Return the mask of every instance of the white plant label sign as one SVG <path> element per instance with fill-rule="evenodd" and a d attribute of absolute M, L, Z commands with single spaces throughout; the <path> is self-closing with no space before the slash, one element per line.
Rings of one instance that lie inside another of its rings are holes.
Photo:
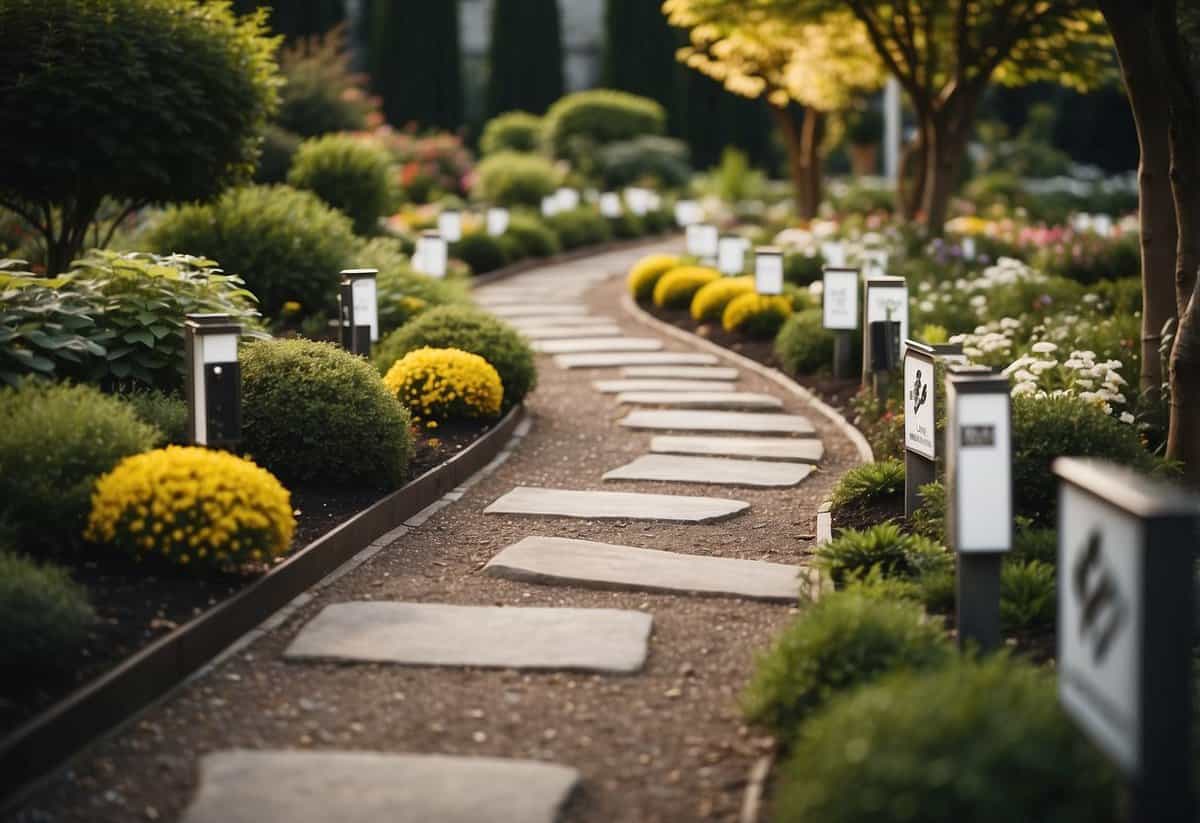
<path fill-rule="evenodd" d="M 905 448 L 929 460 L 934 460 L 936 448 L 935 429 L 935 408 L 936 384 L 934 365 L 921 358 L 913 355 L 910 350 L 904 360 L 904 410 Z"/>
<path fill-rule="evenodd" d="M 461 213 L 455 210 L 447 210 L 438 215 L 437 225 L 438 231 L 445 240 L 449 242 L 456 242 L 461 239 L 462 231 L 462 224 Z"/>
<path fill-rule="evenodd" d="M 677 224 L 682 227 L 689 227 L 703 220 L 703 210 L 699 203 L 693 200 L 681 200 L 676 203 L 674 213 Z"/>
<path fill-rule="evenodd" d="M 1064 708 L 1086 732 L 1127 774 L 1137 775 L 1141 766 L 1140 670 L 1143 611 L 1144 533 L 1139 519 L 1066 482 L 1061 485 L 1058 581 L 1059 596 L 1058 635 L 1059 698 Z"/>
<path fill-rule="evenodd" d="M 377 309 L 377 285 L 374 277 L 364 277 L 353 280 L 351 286 L 354 317 L 357 326 L 368 325 L 370 329 L 370 340 L 375 343 L 379 338 L 379 331 Z"/>
<path fill-rule="evenodd" d="M 955 447 L 954 471 L 957 541 L 955 549 L 962 553 L 1008 551 L 1011 547 L 1012 515 L 1011 444 L 1009 398 L 1006 393 L 977 393 L 959 392 L 952 418 L 949 422 Z"/>
<path fill-rule="evenodd" d="M 436 236 L 421 236 L 417 241 L 415 252 L 412 259 L 413 266 L 417 271 L 433 277 L 440 278 L 445 277 L 447 262 L 447 246 L 443 238 Z"/>
<path fill-rule="evenodd" d="M 908 312 L 908 296 L 907 287 L 901 279 L 889 279 L 885 281 L 886 285 L 880 283 L 878 279 L 867 281 L 867 323 L 886 321 L 899 321 L 901 342 L 909 338 Z"/>
<path fill-rule="evenodd" d="M 494 207 L 487 210 L 486 221 L 487 233 L 492 236 L 496 236 L 503 235 L 507 230 L 510 216 L 507 208 Z"/>
<path fill-rule="evenodd" d="M 719 238 L 718 245 L 718 268 L 724 275 L 738 275 L 745 269 L 745 254 L 748 247 L 748 241 L 744 238 L 732 236 L 728 236 Z"/>
<path fill-rule="evenodd" d="M 756 255 L 755 268 L 755 283 L 757 293 L 764 295 L 778 295 L 783 293 L 783 259 L 781 254 L 772 253 Z"/>
<path fill-rule="evenodd" d="M 566 187 L 561 187 L 555 193 L 554 197 L 557 204 L 558 211 L 569 211 L 573 210 L 579 206 L 580 200 L 579 192 L 574 189 Z"/>
<path fill-rule="evenodd" d="M 599 204 L 600 212 L 603 217 L 612 219 L 620 217 L 622 213 L 622 208 L 620 196 L 613 192 L 607 192 L 600 195 Z"/>
<path fill-rule="evenodd" d="M 859 309 L 858 305 L 859 293 L 859 275 L 857 270 L 849 269 L 828 269 L 824 272 L 823 290 L 824 327 L 833 330 L 853 330 L 858 328 Z"/>

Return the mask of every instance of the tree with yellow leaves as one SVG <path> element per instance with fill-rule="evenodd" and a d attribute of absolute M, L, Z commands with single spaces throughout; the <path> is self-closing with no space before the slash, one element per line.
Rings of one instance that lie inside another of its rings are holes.
<path fill-rule="evenodd" d="M 748 12 L 724 13 L 727 8 L 704 0 L 666 0 L 662 8 L 672 25 L 689 30 L 690 45 L 679 49 L 678 58 L 690 67 L 719 81 L 730 91 L 746 97 L 766 100 L 785 140 L 798 213 L 803 218 L 815 217 L 821 198 L 821 147 L 827 114 L 848 108 L 856 96 L 879 89 L 884 77 L 882 65 L 874 53 L 865 29 L 849 12 L 833 12 L 813 22 L 793 22 L 772 14 Z"/>

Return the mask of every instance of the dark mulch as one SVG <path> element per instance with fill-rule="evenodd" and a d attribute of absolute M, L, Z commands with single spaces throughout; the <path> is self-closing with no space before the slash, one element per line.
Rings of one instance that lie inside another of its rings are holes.
<path fill-rule="evenodd" d="M 863 529 L 891 520 L 897 520 L 903 527 L 905 519 L 905 507 L 903 495 L 867 502 L 854 501 L 837 509 L 834 516 L 833 525 L 835 531 L 846 528 Z"/>
<path fill-rule="evenodd" d="M 173 630 L 215 606 L 256 580 L 266 567 L 243 574 L 197 574 L 166 566 L 149 570 L 118 557 L 90 558 L 82 556 L 55 559 L 71 568 L 72 576 L 87 589 L 98 618 L 83 647 L 62 661 L 57 671 L 0 671 L 0 736 L 12 729 Z M 302 488 L 291 491 L 297 523 L 292 550 L 302 548 L 383 497 L 388 492 L 372 489 L 320 489 Z M 451 458 L 490 428 L 491 422 L 467 421 L 447 424 L 418 437 L 408 477 L 415 478 Z"/>

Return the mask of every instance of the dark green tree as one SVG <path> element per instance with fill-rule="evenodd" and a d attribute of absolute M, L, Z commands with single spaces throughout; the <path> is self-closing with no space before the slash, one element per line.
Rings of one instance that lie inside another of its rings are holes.
<path fill-rule="evenodd" d="M 684 43 L 681 33 L 670 26 L 660 8 L 661 0 L 607 0 L 605 14 L 604 85 L 609 88 L 626 91 L 657 100 L 670 112 L 680 93 L 679 73 L 674 51 Z"/>
<path fill-rule="evenodd" d="M 560 14 L 557 0 L 495 0 L 492 13 L 486 100 L 486 112 L 489 117 L 512 110 L 522 110 L 543 113 L 564 91 L 562 42 Z"/>
<path fill-rule="evenodd" d="M 422 126 L 455 129 L 461 127 L 463 116 L 463 94 L 460 57 L 458 0 L 369 0 L 367 7 L 367 64 L 373 90 L 382 98 L 384 113 L 389 122 L 399 125 L 414 122 Z"/>
<path fill-rule="evenodd" d="M 233 6 L 238 13 L 246 14 L 266 7 L 269 11 L 269 27 L 273 32 L 284 35 L 288 41 L 325 33 L 345 20 L 345 6 L 343 0 L 234 0 Z"/>

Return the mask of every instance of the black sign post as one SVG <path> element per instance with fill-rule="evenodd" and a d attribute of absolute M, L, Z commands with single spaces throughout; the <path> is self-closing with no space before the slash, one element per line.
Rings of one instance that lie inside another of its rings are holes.
<path fill-rule="evenodd" d="M 1116 464 L 1062 457 L 1053 464 L 1059 483 L 1058 642 L 1059 697 L 1064 708 L 1125 775 L 1129 790 L 1129 822 L 1134 823 L 1193 823 L 1196 806 L 1192 776 L 1192 649 L 1195 638 L 1195 554 L 1200 541 L 1200 498 L 1160 482 L 1152 481 Z"/>

